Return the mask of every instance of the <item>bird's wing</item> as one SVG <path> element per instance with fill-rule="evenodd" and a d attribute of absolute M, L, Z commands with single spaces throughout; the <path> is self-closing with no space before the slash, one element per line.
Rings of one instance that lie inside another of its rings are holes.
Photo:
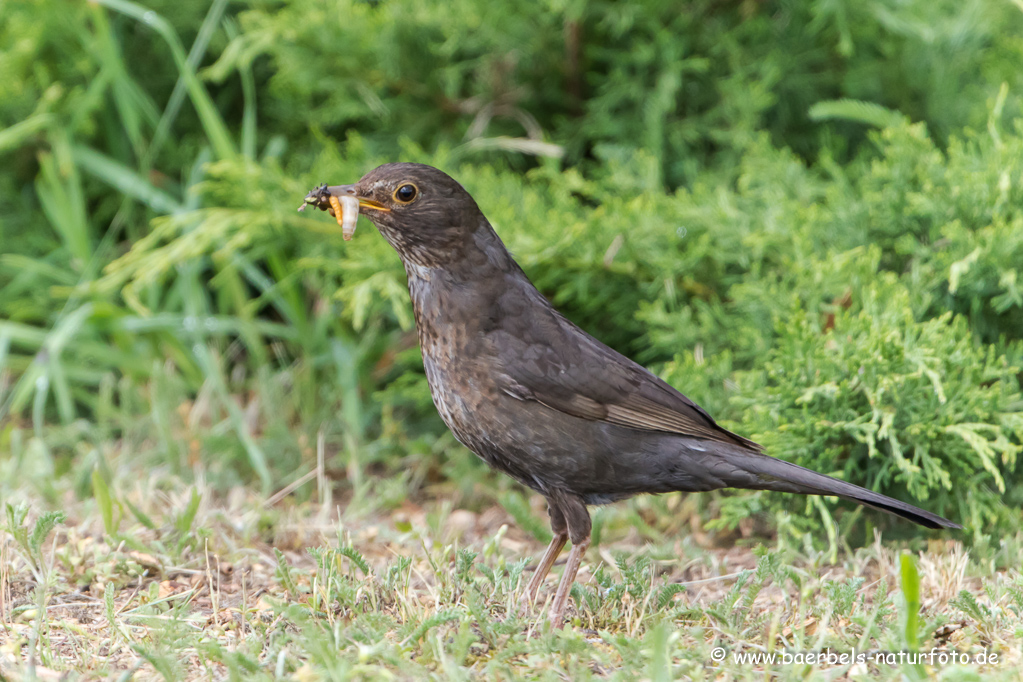
<path fill-rule="evenodd" d="M 591 337 L 551 308 L 531 309 L 535 314 L 492 331 L 489 335 L 501 364 L 497 377 L 498 386 L 507 394 L 521 400 L 533 400 L 554 409 L 577 417 L 636 429 L 676 433 L 681 435 L 739 445 L 760 451 L 759 445 L 722 428 L 698 405 L 641 366 Z"/>

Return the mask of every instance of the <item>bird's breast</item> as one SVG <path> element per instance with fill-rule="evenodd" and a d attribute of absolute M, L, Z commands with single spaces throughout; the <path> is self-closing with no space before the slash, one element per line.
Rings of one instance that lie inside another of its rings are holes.
<path fill-rule="evenodd" d="M 488 328 L 492 337 L 493 315 L 485 312 L 497 309 L 506 319 L 508 311 L 500 306 L 500 294 L 446 286 L 441 279 L 417 277 L 410 269 L 409 284 L 425 370 L 433 401 L 442 419 L 458 440 L 492 466 L 510 475 L 529 487 L 542 492 L 552 489 L 572 490 L 577 481 L 588 482 L 608 475 L 608 460 L 600 454 L 606 449 L 600 442 L 600 434 L 577 418 L 557 412 L 537 402 L 511 396 L 497 384 L 503 363 L 492 342 L 487 340 Z"/>
<path fill-rule="evenodd" d="M 422 276 L 409 270 L 409 286 L 425 370 L 434 404 L 443 420 L 459 440 L 479 454 L 478 445 L 488 437 L 482 430 L 479 414 L 493 403 L 493 383 L 481 353 L 481 343 L 476 316 L 471 313 L 471 302 L 466 292 L 454 290 L 437 279 Z"/>

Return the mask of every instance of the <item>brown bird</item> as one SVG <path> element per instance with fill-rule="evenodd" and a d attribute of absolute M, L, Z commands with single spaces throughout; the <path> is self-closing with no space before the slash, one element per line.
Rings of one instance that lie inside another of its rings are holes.
<path fill-rule="evenodd" d="M 405 267 L 428 382 L 437 411 L 459 441 L 492 466 L 546 497 L 554 537 L 526 589 L 523 599 L 530 604 L 569 538 L 573 546 L 548 617 L 554 624 L 561 624 L 569 593 L 590 538 L 591 524 L 587 506 L 605 504 L 637 494 L 738 488 L 834 496 L 887 511 L 929 528 L 961 528 L 957 524 L 919 508 L 764 454 L 760 446 L 719 426 L 703 409 L 640 365 L 597 341 L 556 311 L 523 273 L 469 193 L 446 173 L 422 164 L 396 163 L 379 166 L 353 185 L 317 188 L 305 201 L 333 213 L 346 203 L 370 219 L 398 253 Z"/>

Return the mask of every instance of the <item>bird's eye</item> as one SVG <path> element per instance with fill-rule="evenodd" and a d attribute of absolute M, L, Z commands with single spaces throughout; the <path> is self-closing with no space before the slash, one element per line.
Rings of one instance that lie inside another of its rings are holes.
<path fill-rule="evenodd" d="M 403 204 L 407 204 L 413 201 L 416 197 L 418 193 L 418 188 L 413 184 L 407 183 L 398 187 L 393 194 L 394 199 L 398 202 Z"/>

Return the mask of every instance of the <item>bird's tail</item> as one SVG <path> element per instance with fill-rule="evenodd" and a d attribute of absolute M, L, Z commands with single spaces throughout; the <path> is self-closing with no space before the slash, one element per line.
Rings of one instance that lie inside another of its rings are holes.
<path fill-rule="evenodd" d="M 745 453 L 740 457 L 735 457 L 731 464 L 746 474 L 736 487 L 816 495 L 835 496 L 897 515 L 929 528 L 947 528 L 960 529 L 960 525 L 927 511 L 847 482 L 824 475 L 786 461 L 766 455 L 752 455 Z"/>

